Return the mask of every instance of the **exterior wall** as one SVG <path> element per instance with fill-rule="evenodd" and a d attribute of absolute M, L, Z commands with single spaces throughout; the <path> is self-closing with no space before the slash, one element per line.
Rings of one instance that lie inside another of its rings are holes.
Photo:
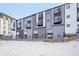
<path fill-rule="evenodd" d="M 27 23 L 28 19 L 27 21 L 28 18 L 24 18 L 23 20 L 24 24 L 24 38 L 27 38 Z"/>
<path fill-rule="evenodd" d="M 39 28 L 37 29 L 38 33 L 38 38 L 46 38 L 46 28 L 44 27 Z"/>
<path fill-rule="evenodd" d="M 27 38 L 32 38 L 34 33 L 34 30 L 36 30 L 36 15 L 31 15 L 33 16 L 30 16 L 26 18 L 24 18 L 24 36 Z M 30 28 L 26 28 L 29 27 L 30 26 Z M 28 23 L 29 22 L 31 23 Z"/>
<path fill-rule="evenodd" d="M 3 13 L 0 13 L 0 35 L 3 37 L 12 38 L 12 33 L 13 35 L 12 30 L 12 20 L 15 19 Z M 16 36 L 16 35 L 15 34 L 15 36 Z M 1 38 L 1 37 L 0 36 L 0 38 Z"/>
<path fill-rule="evenodd" d="M 52 26 L 53 26 L 53 15 L 52 16 L 53 12 L 52 9 L 48 10 L 45 12 L 45 20 L 47 20 L 45 21 L 46 22 L 46 37 L 53 37 L 53 27 Z M 51 33 L 52 33 L 52 36 Z M 48 34 L 48 33 L 50 33 Z M 49 34 L 50 34 L 50 35 Z"/>
<path fill-rule="evenodd" d="M 32 37 L 35 38 L 35 35 L 39 34 L 38 33 L 38 31 L 36 27 L 37 26 L 36 21 L 36 14 L 32 16 L 32 28 L 33 32 Z"/>
<path fill-rule="evenodd" d="M 3 33 L 3 18 L 0 18 L 0 34 L 2 37 Z"/>
<path fill-rule="evenodd" d="M 65 34 L 76 34 L 77 24 L 77 4 L 73 3 L 71 4 L 69 4 L 65 5 Z M 68 16 L 69 15 L 71 16 Z M 69 25 L 68 26 L 68 24 L 69 24 Z"/>
<path fill-rule="evenodd" d="M 11 25 L 11 34 L 13 39 L 16 39 L 16 21 L 17 20 L 13 19 Z"/>
<path fill-rule="evenodd" d="M 11 19 L 9 17 L 5 16 L 4 15 L 3 22 L 3 32 L 4 36 L 11 36 Z"/>
<path fill-rule="evenodd" d="M 27 20 L 27 21 L 31 21 L 30 26 L 31 24 L 30 29 L 27 29 L 27 36 L 28 38 L 32 38 L 32 30 L 33 32 L 32 27 L 32 17 L 29 17 Z"/>
<path fill-rule="evenodd" d="M 54 26 L 53 29 L 53 36 L 55 37 L 59 37 L 63 38 L 63 37 L 65 33 L 63 32 L 65 32 L 64 29 L 64 25 L 59 25 L 61 26 Z"/>
<path fill-rule="evenodd" d="M 23 19 L 20 20 L 21 24 L 21 29 L 19 33 L 20 33 L 21 38 L 23 38 L 24 31 L 24 27 L 22 26 L 24 26 Z"/>
<path fill-rule="evenodd" d="M 65 7 L 64 6 L 60 6 L 56 8 L 53 10 L 53 22 L 54 23 L 53 28 L 53 37 L 59 37 L 63 38 L 63 37 L 65 33 L 65 24 L 64 26 L 65 22 Z M 55 19 L 54 17 L 60 17 Z M 54 22 L 56 20 L 57 23 Z M 55 15 L 56 13 L 57 15 Z M 60 15 L 58 15 L 58 14 L 59 14 Z M 60 20 L 62 21 L 59 21 Z"/>
<path fill-rule="evenodd" d="M 45 11 L 43 12 L 38 13 L 36 17 L 36 28 L 38 29 L 36 31 L 37 31 L 37 36 L 38 36 L 38 38 L 45 38 L 46 37 L 46 25 L 45 24 L 47 24 L 45 23 L 46 21 L 45 21 Z M 40 19 L 41 21 L 39 21 Z M 41 24 L 40 23 L 41 23 Z M 39 24 L 40 24 L 40 25 Z"/>
<path fill-rule="evenodd" d="M 16 20 L 16 37 L 19 38 L 20 38 L 20 33 L 19 33 L 21 29 L 20 20 Z"/>

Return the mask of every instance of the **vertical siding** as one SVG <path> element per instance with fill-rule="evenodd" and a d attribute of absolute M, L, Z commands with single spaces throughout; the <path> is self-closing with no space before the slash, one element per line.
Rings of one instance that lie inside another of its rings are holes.
<path fill-rule="evenodd" d="M 47 10 L 45 14 L 46 26 L 46 36 L 47 38 L 47 33 L 53 33 L 53 29 L 52 24 L 53 26 L 52 21 L 53 23 L 52 18 L 52 11 L 53 13 L 52 9 L 48 10 Z"/>

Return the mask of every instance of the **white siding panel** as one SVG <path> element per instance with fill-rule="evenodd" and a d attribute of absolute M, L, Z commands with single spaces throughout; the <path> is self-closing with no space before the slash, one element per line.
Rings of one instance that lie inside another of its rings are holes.
<path fill-rule="evenodd" d="M 68 5 L 69 4 L 65 5 L 65 34 L 76 34 L 77 24 L 77 4 L 73 3 L 74 4 L 70 4 L 69 3 L 70 7 L 69 9 L 66 8 Z M 70 15 L 70 18 L 67 18 L 67 15 Z M 70 27 L 67 27 L 67 24 L 70 24 Z"/>

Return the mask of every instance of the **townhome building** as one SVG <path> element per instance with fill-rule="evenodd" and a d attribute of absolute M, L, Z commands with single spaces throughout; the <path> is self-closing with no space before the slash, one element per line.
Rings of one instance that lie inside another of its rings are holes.
<path fill-rule="evenodd" d="M 16 32 L 16 27 L 14 27 L 13 26 L 14 30 L 12 30 L 13 22 L 13 20 L 16 20 L 14 18 L 3 13 L 0 13 L 0 38 L 7 37 L 5 38 L 9 37 L 7 38 L 12 38 L 12 37 L 17 35 L 15 33 L 14 36 L 12 32 Z M 16 26 L 15 24 L 14 26 Z"/>

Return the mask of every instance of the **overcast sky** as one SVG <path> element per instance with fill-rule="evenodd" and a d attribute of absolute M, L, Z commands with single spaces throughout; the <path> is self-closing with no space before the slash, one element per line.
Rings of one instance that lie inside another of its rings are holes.
<path fill-rule="evenodd" d="M 61 3 L 0 3 L 0 12 L 2 12 L 11 16 L 17 19 L 22 18 L 26 16 L 29 16 L 30 15 L 38 12 L 41 11 L 55 7 L 61 5 Z"/>

